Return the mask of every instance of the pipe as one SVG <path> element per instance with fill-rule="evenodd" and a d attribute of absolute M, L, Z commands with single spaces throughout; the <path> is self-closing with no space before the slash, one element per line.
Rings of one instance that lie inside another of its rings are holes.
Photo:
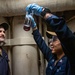
<path fill-rule="evenodd" d="M 25 13 L 25 8 L 28 4 L 32 3 L 36 3 L 44 7 L 49 7 L 50 8 L 52 12 L 61 11 L 71 10 L 75 10 L 75 0 L 0 0 L 0 16 L 11 16 L 24 15 Z"/>

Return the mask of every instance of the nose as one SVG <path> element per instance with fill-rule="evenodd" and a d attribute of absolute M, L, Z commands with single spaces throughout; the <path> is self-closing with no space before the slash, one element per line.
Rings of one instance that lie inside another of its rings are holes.
<path fill-rule="evenodd" d="M 3 30 L 2 33 L 3 34 L 5 34 Z"/>
<path fill-rule="evenodd" d="M 5 32 L 3 30 L 1 33 L 2 36 L 5 36 Z"/>

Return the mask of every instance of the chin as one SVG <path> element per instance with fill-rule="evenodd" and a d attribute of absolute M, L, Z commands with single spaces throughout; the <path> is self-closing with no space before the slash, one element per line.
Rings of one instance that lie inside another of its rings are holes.
<path fill-rule="evenodd" d="M 53 54 L 55 54 L 55 51 L 52 51 Z"/>
<path fill-rule="evenodd" d="M 5 39 L 0 39 L 0 41 L 5 41 Z"/>

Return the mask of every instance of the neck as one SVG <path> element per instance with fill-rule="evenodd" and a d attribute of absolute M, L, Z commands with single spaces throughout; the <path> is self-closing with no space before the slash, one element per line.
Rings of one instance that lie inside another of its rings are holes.
<path fill-rule="evenodd" d="M 62 53 L 57 55 L 57 60 L 59 60 L 65 55 L 63 51 Z"/>

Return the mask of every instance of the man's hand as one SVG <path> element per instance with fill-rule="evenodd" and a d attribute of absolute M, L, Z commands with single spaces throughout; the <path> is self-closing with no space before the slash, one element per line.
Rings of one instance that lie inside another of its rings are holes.
<path fill-rule="evenodd" d="M 29 4 L 26 8 L 26 10 L 28 13 L 28 14 L 32 13 L 38 16 L 40 16 L 42 11 L 43 7 L 40 6 L 34 3 L 33 4 Z"/>
<path fill-rule="evenodd" d="M 35 28 L 36 27 L 36 23 L 33 17 L 31 17 L 33 16 L 29 14 L 25 16 L 29 18 L 31 22 L 30 27 Z"/>

